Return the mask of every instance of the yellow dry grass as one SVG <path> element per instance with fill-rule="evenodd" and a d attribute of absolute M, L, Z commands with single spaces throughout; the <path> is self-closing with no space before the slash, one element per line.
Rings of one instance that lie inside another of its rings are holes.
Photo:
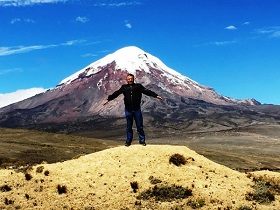
<path fill-rule="evenodd" d="M 189 203 L 197 203 L 202 200 L 205 204 L 199 209 L 238 209 L 245 206 L 254 209 L 264 209 L 275 210 L 280 209 L 280 198 L 277 194 L 274 201 L 268 204 L 260 204 L 255 201 L 246 201 L 246 194 L 253 191 L 253 185 L 252 176 L 261 176 L 269 177 L 270 172 L 257 172 L 250 175 L 238 172 L 211 161 L 184 146 L 156 145 L 148 145 L 144 147 L 140 145 L 133 145 L 129 147 L 121 146 L 86 155 L 72 160 L 50 164 L 45 163 L 34 166 L 25 173 L 6 169 L 0 170 L 0 209 L 101 209 L 192 209 Z M 158 201 L 153 197 L 147 200 L 136 198 L 141 193 L 156 186 L 171 186 L 175 184 L 192 190 L 192 196 L 182 199 L 174 199 L 170 201 Z M 183 155 L 187 161 L 185 165 L 177 166 L 169 162 L 169 157 L 174 154 Z M 138 189 L 134 193 L 130 182 L 138 182 Z M 57 185 L 65 188 L 67 192 L 59 194 Z M 151 177 L 163 181 L 157 184 L 151 183 Z M 272 173 L 273 179 L 279 180 L 279 173 Z M 30 180 L 27 179 L 25 174 L 31 175 Z M 9 187 L 9 190 L 4 187 Z"/>

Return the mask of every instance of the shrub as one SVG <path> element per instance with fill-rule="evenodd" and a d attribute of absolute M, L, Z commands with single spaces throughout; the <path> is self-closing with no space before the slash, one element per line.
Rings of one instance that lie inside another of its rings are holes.
<path fill-rule="evenodd" d="M 11 191 L 13 189 L 7 185 L 2 185 L 4 186 L 0 186 L 0 191 L 5 192 Z"/>
<path fill-rule="evenodd" d="M 44 166 L 40 166 L 36 168 L 36 172 L 38 173 L 42 173 L 44 169 Z"/>
<path fill-rule="evenodd" d="M 246 199 L 249 200 L 254 200 L 258 202 L 259 203 L 269 203 L 275 200 L 275 196 L 271 192 L 269 189 L 269 184 L 264 182 L 258 181 L 257 181 L 254 186 L 254 191 L 253 193 L 249 193 L 246 195 Z"/>
<path fill-rule="evenodd" d="M 28 181 L 32 179 L 32 175 L 31 175 L 28 173 L 25 174 L 25 179 Z"/>
<path fill-rule="evenodd" d="M 50 173 L 47 169 L 44 173 L 45 176 L 49 176 L 49 172 Z"/>
<path fill-rule="evenodd" d="M 188 207 L 189 206 L 194 209 L 199 208 L 205 205 L 205 201 L 201 199 L 193 201 L 188 201 L 187 205 L 188 203 Z"/>
<path fill-rule="evenodd" d="M 248 178 L 252 178 L 252 179 L 255 183 L 258 182 L 264 182 L 269 189 L 271 193 L 272 192 L 279 195 L 280 193 L 280 180 L 274 177 L 264 176 L 255 177 L 253 174 L 250 174 L 249 173 Z"/>
<path fill-rule="evenodd" d="M 184 156 L 176 153 L 177 154 L 173 154 L 169 159 L 169 163 L 172 163 L 177 166 L 184 165 L 186 164 L 186 160 Z"/>
<path fill-rule="evenodd" d="M 192 195 L 192 190 L 185 188 L 181 186 L 171 185 L 173 186 L 162 186 L 158 187 L 157 185 L 150 189 L 149 189 L 143 192 L 138 196 L 137 195 L 137 199 L 141 199 L 146 200 L 153 198 L 158 201 L 171 201 L 177 199 L 182 199 Z"/>
<path fill-rule="evenodd" d="M 252 210 L 252 208 L 248 206 L 243 206 L 243 205 L 239 207 L 238 210 Z"/>
<path fill-rule="evenodd" d="M 57 190 L 59 194 L 67 193 L 67 187 L 64 185 L 60 186 L 62 185 L 57 185 Z"/>
<path fill-rule="evenodd" d="M 156 178 L 152 176 L 150 176 L 149 179 L 151 184 L 157 184 L 163 182 L 161 180 Z"/>
<path fill-rule="evenodd" d="M 136 193 L 138 189 L 139 189 L 138 184 L 135 180 L 134 182 L 131 182 L 130 184 L 132 188 L 134 193 Z"/>
<path fill-rule="evenodd" d="M 13 204 L 14 202 L 14 201 L 6 198 L 5 199 L 4 203 L 7 205 Z"/>

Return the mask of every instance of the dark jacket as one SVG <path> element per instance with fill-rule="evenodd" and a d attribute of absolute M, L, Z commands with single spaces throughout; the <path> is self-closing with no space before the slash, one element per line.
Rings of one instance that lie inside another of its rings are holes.
<path fill-rule="evenodd" d="M 120 89 L 116 91 L 111 95 L 108 96 L 108 100 L 110 101 L 116 98 L 121 94 L 125 95 L 124 96 L 124 99 L 125 109 L 130 110 L 137 110 L 141 107 L 140 106 L 142 95 L 142 93 L 149 96 L 155 97 L 159 96 L 156 93 L 146 88 L 142 85 L 137 83 L 133 83 L 135 84 L 129 85 L 130 84 L 122 85 Z"/>

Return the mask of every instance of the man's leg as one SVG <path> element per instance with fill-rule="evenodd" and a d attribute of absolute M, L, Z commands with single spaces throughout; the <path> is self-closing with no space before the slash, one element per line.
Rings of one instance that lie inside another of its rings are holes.
<path fill-rule="evenodd" d="M 143 118 L 142 114 L 141 109 L 138 110 L 134 112 L 134 117 L 136 124 L 138 134 L 139 138 L 139 143 L 141 144 L 145 144 L 145 135 L 143 127 Z"/>
<path fill-rule="evenodd" d="M 132 128 L 133 124 L 133 115 L 132 111 L 125 110 L 126 122 L 127 122 L 126 127 L 126 133 L 127 137 L 126 141 L 126 145 L 130 145 L 132 141 L 133 137 L 133 132 Z"/>

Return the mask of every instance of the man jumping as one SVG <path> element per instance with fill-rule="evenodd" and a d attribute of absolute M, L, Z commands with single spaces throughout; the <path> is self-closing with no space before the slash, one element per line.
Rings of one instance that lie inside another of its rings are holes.
<path fill-rule="evenodd" d="M 158 95 L 154 92 L 146 88 L 142 85 L 137 83 L 134 83 L 134 75 L 132 74 L 128 74 L 126 78 L 127 83 L 126 85 L 122 85 L 120 89 L 116 91 L 112 94 L 108 96 L 108 99 L 104 101 L 103 105 L 105 105 L 110 101 L 116 98 L 121 94 L 125 95 L 124 96 L 125 111 L 126 121 L 127 122 L 126 127 L 126 132 L 127 138 L 125 144 L 125 146 L 130 146 L 132 142 L 133 138 L 133 129 L 132 131 L 133 119 L 134 119 L 136 124 L 138 136 L 139 136 L 139 143 L 144 146 L 146 146 L 145 138 L 145 134 L 143 128 L 143 118 L 140 105 L 142 96 L 142 93 L 149 96 L 162 100 L 162 97 Z"/>

